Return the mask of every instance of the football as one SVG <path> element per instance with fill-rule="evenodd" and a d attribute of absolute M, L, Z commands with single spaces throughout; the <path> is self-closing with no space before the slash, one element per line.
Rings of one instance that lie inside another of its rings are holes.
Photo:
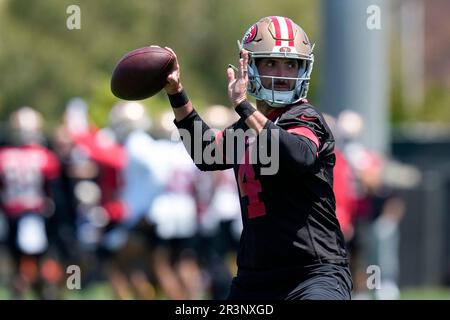
<path fill-rule="evenodd" d="M 168 75 L 174 66 L 175 58 L 173 54 L 166 49 L 159 46 L 154 45 L 136 49 L 128 53 L 120 59 L 113 71 L 111 81 L 111 91 L 117 97 L 124 100 L 140 100 L 148 98 L 159 92 L 166 84 L 166 80 Z"/>

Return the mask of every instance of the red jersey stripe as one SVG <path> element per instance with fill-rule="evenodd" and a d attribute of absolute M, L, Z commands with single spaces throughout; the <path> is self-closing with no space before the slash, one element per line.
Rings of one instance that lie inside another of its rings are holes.
<path fill-rule="evenodd" d="M 307 138 L 313 142 L 317 147 L 319 150 L 319 142 L 318 138 L 314 132 L 310 129 L 306 127 L 302 126 L 298 126 L 300 127 L 294 127 L 287 130 L 289 132 L 298 135 L 303 136 Z"/>

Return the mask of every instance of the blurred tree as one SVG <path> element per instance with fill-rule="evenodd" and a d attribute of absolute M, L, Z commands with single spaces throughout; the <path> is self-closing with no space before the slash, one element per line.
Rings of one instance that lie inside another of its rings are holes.
<path fill-rule="evenodd" d="M 43 112 L 50 126 L 55 126 L 63 111 L 65 103 L 73 96 L 83 97 L 88 101 L 93 118 L 98 124 L 103 125 L 110 107 L 116 100 L 109 90 L 110 75 L 117 61 L 127 52 L 136 48 L 152 44 L 171 47 L 177 52 L 182 68 L 183 81 L 196 106 L 203 107 L 209 104 L 227 104 L 225 70 L 228 63 L 236 64 L 238 53 L 236 40 L 241 38 L 249 26 L 263 16 L 272 15 L 285 15 L 300 23 L 314 40 L 317 33 L 317 3 L 304 0 L 277 2 L 265 0 L 230 1 L 212 0 L 159 0 L 145 1 L 139 0 L 119 1 L 97 0 L 47 0 L 39 1 L 17 0 L 0 0 L 0 69 L 2 73 L 0 80 L 0 118 L 5 119 L 8 113 L 23 105 L 30 105 Z M 66 12 L 68 5 L 78 5 L 81 10 L 81 30 L 69 30 L 66 26 L 66 21 L 69 16 Z M 162 93 L 144 102 L 157 112 L 169 107 Z M 314 82 L 312 91 L 314 95 Z"/>

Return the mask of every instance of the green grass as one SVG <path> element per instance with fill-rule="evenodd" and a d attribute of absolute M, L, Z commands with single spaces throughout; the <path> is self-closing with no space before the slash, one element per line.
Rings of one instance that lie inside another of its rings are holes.
<path fill-rule="evenodd" d="M 442 287 L 432 287 L 428 288 L 409 288 L 401 290 L 401 299 L 404 300 L 450 300 L 450 288 Z"/>
<path fill-rule="evenodd" d="M 79 290 L 66 290 L 64 293 L 64 299 L 71 300 L 110 300 L 115 298 L 110 287 L 107 283 L 98 283 Z M 450 300 L 450 288 L 444 287 L 422 287 L 418 288 L 404 288 L 401 292 L 401 300 Z M 0 287 L 0 300 L 4 300 L 11 299 L 11 296 L 6 287 Z M 35 299 L 33 295 L 29 294 L 25 299 Z"/>
<path fill-rule="evenodd" d="M 71 300 L 110 300 L 115 299 L 111 287 L 106 283 L 100 283 L 98 284 L 92 285 L 86 288 L 82 288 L 78 290 L 66 290 L 64 294 L 64 299 Z"/>

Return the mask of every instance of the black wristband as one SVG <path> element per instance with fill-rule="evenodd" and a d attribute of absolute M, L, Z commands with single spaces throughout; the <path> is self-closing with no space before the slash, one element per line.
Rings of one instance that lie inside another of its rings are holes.
<path fill-rule="evenodd" d="M 245 120 L 257 110 L 246 100 L 245 100 L 237 106 L 236 105 L 235 110 L 243 120 Z"/>
<path fill-rule="evenodd" d="M 185 106 L 189 101 L 189 99 L 187 95 L 184 90 L 172 95 L 168 94 L 168 97 L 172 108 L 179 108 Z"/>

